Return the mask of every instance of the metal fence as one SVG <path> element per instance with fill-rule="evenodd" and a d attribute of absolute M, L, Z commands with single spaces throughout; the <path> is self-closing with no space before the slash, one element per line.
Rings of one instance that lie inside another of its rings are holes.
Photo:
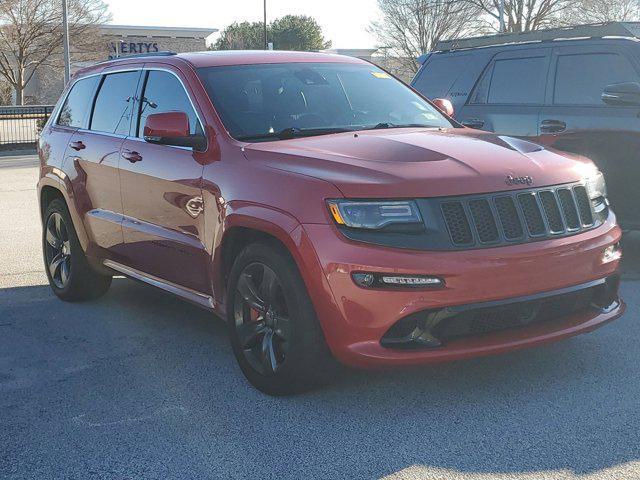
<path fill-rule="evenodd" d="M 53 110 L 54 106 L 0 106 L 0 150 L 8 150 L 14 148 L 18 149 L 23 148 L 35 147 L 40 131 L 51 114 Z"/>

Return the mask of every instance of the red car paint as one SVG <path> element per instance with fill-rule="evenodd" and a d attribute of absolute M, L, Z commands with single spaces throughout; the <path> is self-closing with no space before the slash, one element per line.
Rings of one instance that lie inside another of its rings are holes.
<path fill-rule="evenodd" d="M 420 198 L 518 190 L 523 186 L 504 182 L 507 175 L 532 177 L 537 187 L 578 182 L 595 167 L 586 159 L 536 148 L 529 143 L 464 128 L 436 129 L 387 129 L 258 143 L 236 141 L 228 134 L 194 69 L 200 67 L 262 63 L 311 62 L 364 63 L 354 58 L 310 53 L 232 52 L 221 54 L 184 54 L 176 56 L 123 59 L 83 69 L 75 78 L 112 71 L 147 68 L 171 71 L 182 81 L 203 124 L 208 149 L 201 152 L 144 142 L 129 135 L 117 137 L 57 125 L 52 121 L 45 126 L 40 143 L 41 171 L 38 187 L 41 199 L 55 188 L 67 201 L 79 240 L 96 269 L 115 264 L 130 268 L 134 277 L 142 272 L 149 281 L 174 286 L 188 298 L 225 316 L 225 244 L 251 231 L 273 236 L 289 250 L 300 270 L 331 351 L 342 362 L 359 367 L 414 364 L 460 359 L 545 343 L 589 331 L 623 314 L 624 302 L 606 312 L 572 315 L 556 321 L 451 341 L 438 349 L 396 350 L 380 346 L 381 336 L 402 317 L 427 309 L 512 298 L 547 292 L 611 276 L 619 270 L 619 260 L 602 263 L 603 250 L 619 241 L 622 233 L 612 212 L 600 227 L 571 236 L 515 245 L 460 251 L 417 251 L 370 245 L 346 239 L 338 230 L 325 204 L 328 198 Z M 434 275 L 445 280 L 446 287 L 439 290 L 368 290 L 355 285 L 350 274 L 357 271 Z"/>

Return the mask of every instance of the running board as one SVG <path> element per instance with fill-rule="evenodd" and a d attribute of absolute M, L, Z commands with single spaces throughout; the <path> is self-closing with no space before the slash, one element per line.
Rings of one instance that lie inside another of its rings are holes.
<path fill-rule="evenodd" d="M 181 286 L 135 269 L 107 259 L 103 261 L 103 265 L 131 278 L 148 284 L 161 289 L 210 310 L 214 310 L 214 302 L 213 297 Z"/>

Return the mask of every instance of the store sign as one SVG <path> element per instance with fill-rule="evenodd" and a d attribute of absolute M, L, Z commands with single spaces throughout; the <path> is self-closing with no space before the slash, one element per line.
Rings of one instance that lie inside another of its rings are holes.
<path fill-rule="evenodd" d="M 149 43 L 145 42 L 134 42 L 121 41 L 117 42 L 110 42 L 109 47 L 109 59 L 112 59 L 133 54 L 146 53 L 152 53 L 160 51 L 156 42 Z"/>

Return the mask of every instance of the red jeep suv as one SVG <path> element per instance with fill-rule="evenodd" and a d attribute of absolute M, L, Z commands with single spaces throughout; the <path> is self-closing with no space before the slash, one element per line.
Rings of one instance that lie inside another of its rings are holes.
<path fill-rule="evenodd" d="M 43 252 L 51 288 L 62 300 L 79 301 L 105 294 L 115 273 L 156 286 L 226 318 L 233 350 L 244 376 L 258 389 L 271 394 L 291 393 L 327 377 L 335 360 L 357 367 L 397 366 L 461 359 L 546 343 L 591 330 L 621 315 L 625 307 L 618 294 L 621 231 L 608 204 L 603 177 L 590 161 L 525 141 L 463 127 L 420 95 L 370 63 L 349 57 L 312 53 L 280 52 L 212 52 L 131 57 L 95 65 L 76 73 L 41 135 L 39 194 L 43 225 Z"/>

